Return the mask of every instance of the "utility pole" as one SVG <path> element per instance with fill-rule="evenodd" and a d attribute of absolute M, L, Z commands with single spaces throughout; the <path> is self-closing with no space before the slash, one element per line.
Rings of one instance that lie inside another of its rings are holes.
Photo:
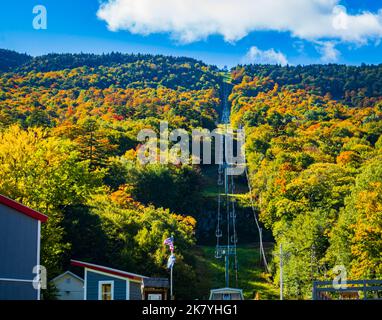
<path fill-rule="evenodd" d="M 263 250 L 262 245 L 262 228 L 259 228 L 259 239 L 260 241 L 259 246 L 260 244 L 259 253 L 259 264 L 261 267 L 262 259 L 262 254 Z"/>
<path fill-rule="evenodd" d="M 283 300 L 283 253 L 282 244 L 280 244 L 280 251 L 279 255 L 280 263 L 280 300 Z"/>
<path fill-rule="evenodd" d="M 229 253 L 228 251 L 225 256 L 225 274 L 226 286 L 228 289 L 229 285 Z M 227 250 L 229 251 L 229 249 Z"/>

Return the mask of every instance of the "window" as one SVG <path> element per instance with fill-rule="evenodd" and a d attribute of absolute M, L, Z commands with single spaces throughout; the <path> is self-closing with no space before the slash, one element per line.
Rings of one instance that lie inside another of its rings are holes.
<path fill-rule="evenodd" d="M 231 300 L 231 294 L 227 293 L 223 293 L 223 300 Z"/>
<path fill-rule="evenodd" d="M 112 285 L 110 284 L 102 284 L 101 294 L 102 300 L 111 300 L 112 292 L 111 293 L 112 289 Z"/>
<path fill-rule="evenodd" d="M 112 281 L 100 281 L 99 284 L 99 300 L 113 300 L 114 296 L 113 294 L 114 288 L 114 282 Z"/>
<path fill-rule="evenodd" d="M 162 294 L 148 294 L 148 300 L 162 300 Z"/>

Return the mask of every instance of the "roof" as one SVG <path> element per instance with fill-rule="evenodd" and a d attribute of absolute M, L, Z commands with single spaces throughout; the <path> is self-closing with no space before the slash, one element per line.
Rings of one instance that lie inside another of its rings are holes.
<path fill-rule="evenodd" d="M 225 288 L 213 289 L 209 291 L 212 293 L 242 293 L 243 290 L 242 289 L 232 288 L 227 287 Z"/>
<path fill-rule="evenodd" d="M 141 281 L 143 279 L 148 278 L 148 277 L 141 275 L 128 272 L 116 269 L 89 263 L 76 260 L 71 260 L 71 265 L 75 266 L 82 267 L 96 271 L 97 271 L 121 277 L 126 278 L 133 280 L 137 280 Z"/>
<path fill-rule="evenodd" d="M 67 271 L 59 275 L 50 281 L 52 281 L 53 282 L 58 280 L 66 275 L 69 275 L 78 280 L 82 282 L 84 282 L 84 279 L 79 276 L 75 274 L 70 271 Z"/>
<path fill-rule="evenodd" d="M 224 294 L 222 295 L 229 294 L 239 294 L 240 300 L 244 300 L 243 291 L 242 289 L 232 288 L 227 287 L 225 288 L 214 289 L 210 290 L 210 296 L 209 300 L 214 300 L 214 294 Z"/>
<path fill-rule="evenodd" d="M 144 287 L 157 288 L 169 288 L 169 280 L 166 278 L 145 278 L 144 280 L 143 278 L 143 283 Z"/>
<path fill-rule="evenodd" d="M 28 207 L 22 204 L 11 199 L 0 194 L 0 204 L 2 204 L 15 210 L 19 212 L 36 220 L 38 220 L 42 222 L 46 222 L 48 218 L 47 216 Z"/>

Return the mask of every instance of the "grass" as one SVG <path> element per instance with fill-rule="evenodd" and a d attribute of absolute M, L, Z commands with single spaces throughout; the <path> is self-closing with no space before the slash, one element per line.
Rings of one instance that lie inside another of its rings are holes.
<path fill-rule="evenodd" d="M 224 185 L 220 186 L 220 192 L 219 187 L 217 183 L 218 179 L 218 165 L 203 165 L 202 168 L 202 173 L 204 178 L 205 184 L 203 188 L 203 195 L 206 197 L 217 197 L 219 193 L 224 195 Z M 241 195 L 243 198 L 248 191 L 248 187 L 244 182 L 240 181 L 235 177 L 235 194 L 231 196 L 240 197 Z M 223 181 L 225 176 L 222 176 Z"/>
<path fill-rule="evenodd" d="M 259 264 L 259 250 L 255 246 L 249 245 L 238 247 L 237 251 L 238 255 L 238 264 L 239 268 L 238 277 L 238 288 L 243 289 L 245 299 L 254 299 L 257 293 L 260 300 L 271 299 L 278 299 L 278 289 L 268 280 L 264 271 L 264 267 Z M 210 289 L 225 287 L 224 258 L 218 259 L 214 258 L 215 248 L 208 246 L 199 246 L 196 251 L 195 255 L 197 262 L 197 270 L 199 277 L 200 299 L 208 299 Z M 232 270 L 230 279 L 231 287 L 236 287 L 233 271 Z"/>

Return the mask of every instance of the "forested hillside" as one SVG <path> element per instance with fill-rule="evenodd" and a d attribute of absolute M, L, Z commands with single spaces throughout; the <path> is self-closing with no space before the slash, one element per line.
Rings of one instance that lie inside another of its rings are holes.
<path fill-rule="evenodd" d="M 281 67 L 283 66 L 260 65 L 237 66 L 232 71 L 232 77 L 236 83 L 241 81 L 245 76 L 254 77 L 268 78 L 283 87 L 304 89 L 311 93 L 323 96 L 327 95 L 331 98 L 338 100 L 350 106 L 367 106 L 378 101 L 382 94 L 382 65 L 375 66 L 371 65 L 353 66 L 331 64 L 327 65 L 291 66 Z"/>
<path fill-rule="evenodd" d="M 172 232 L 175 238 L 177 261 L 174 269 L 176 298 L 193 299 L 201 296 L 197 269 L 198 261 L 193 255 L 199 235 L 197 226 L 207 225 L 215 236 L 215 225 L 205 211 L 214 209 L 208 201 L 216 202 L 216 190 L 205 196 L 209 178 L 215 185 L 217 177 L 206 174 L 206 168 L 184 165 L 139 165 L 136 160 L 138 146 L 137 133 L 144 128 L 151 128 L 158 132 L 160 120 L 168 120 L 170 128 L 182 128 L 190 131 L 194 128 L 214 129 L 218 123 L 222 97 L 222 83 L 230 77 L 217 68 L 189 58 L 111 53 L 104 55 L 82 54 L 52 54 L 34 58 L 6 50 L 0 50 L 0 193 L 19 201 L 50 216 L 42 234 L 42 263 L 52 278 L 67 269 L 71 258 L 93 262 L 151 276 L 167 276 L 166 263 L 168 252 L 162 243 Z M 284 264 L 285 292 L 288 298 L 311 298 L 312 280 L 333 278 L 332 268 L 336 265 L 346 265 L 349 279 L 382 278 L 382 66 L 366 66 L 354 67 L 337 65 L 294 67 L 248 65 L 235 67 L 231 71 L 233 89 L 229 99 L 232 105 L 231 122 L 234 127 L 245 127 L 247 160 L 256 210 L 264 226 L 272 232 L 275 242 L 275 252 L 282 243 L 286 254 Z M 252 211 L 239 215 L 239 237 L 254 231 Z M 278 256 L 274 255 L 271 272 L 276 285 L 278 280 Z M 238 186 L 245 184 L 245 177 L 238 177 Z M 237 202 L 249 203 L 248 194 Z M 251 241 L 259 241 L 255 233 Z"/>
<path fill-rule="evenodd" d="M 246 149 L 251 181 L 260 219 L 272 231 L 276 241 L 274 265 L 274 273 L 278 275 L 278 248 L 281 243 L 284 248 L 284 275 L 286 295 L 291 298 L 310 298 L 313 280 L 327 280 L 333 278 L 332 267 L 343 264 L 347 269 L 349 279 L 377 279 L 382 277 L 382 245 L 382 200 L 381 196 L 382 176 L 382 117 L 381 66 L 350 67 L 330 65 L 324 66 L 290 67 L 268 66 L 242 66 L 231 71 L 235 84 L 230 99 L 232 103 L 232 125 L 246 127 L 247 141 Z"/>
<path fill-rule="evenodd" d="M 201 206 L 201 187 L 203 180 L 198 168 L 189 166 L 171 166 L 150 165 L 143 167 L 136 162 L 137 134 L 143 127 L 158 130 L 160 120 L 168 120 L 170 128 L 183 128 L 187 130 L 197 127 L 214 128 L 218 117 L 220 78 L 216 68 L 192 59 L 159 56 L 111 54 L 107 55 L 50 55 L 28 59 L 6 50 L 0 54 L 0 62 L 6 66 L 0 78 L 0 192 L 48 215 L 48 223 L 43 228 L 42 264 L 47 267 L 50 279 L 67 269 L 72 257 L 152 276 L 168 275 L 165 268 L 168 253 L 162 243 L 172 232 L 176 240 L 177 267 L 174 273 L 178 298 L 197 298 L 197 276 L 194 269 L 195 261 L 189 252 L 195 243 L 196 216 Z"/>
<path fill-rule="evenodd" d="M 9 71 L 16 68 L 21 66 L 32 60 L 32 57 L 26 54 L 21 54 L 14 51 L 2 49 L 0 49 L 0 72 Z"/>

